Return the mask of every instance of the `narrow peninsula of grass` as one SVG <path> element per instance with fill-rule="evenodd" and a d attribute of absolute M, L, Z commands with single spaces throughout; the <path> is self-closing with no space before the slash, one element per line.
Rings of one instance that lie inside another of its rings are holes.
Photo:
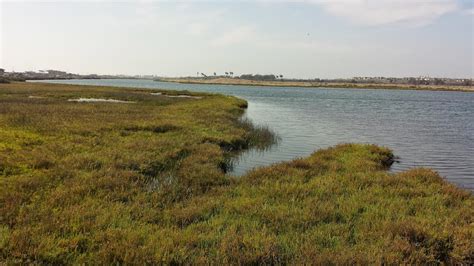
<path fill-rule="evenodd" d="M 246 105 L 245 101 L 232 97 L 207 94 L 192 95 L 198 97 L 166 97 L 179 94 L 163 90 L 161 94 L 146 90 L 84 86 L 20 83 L 0 84 L 0 260 L 7 263 L 72 264 L 262 264 L 437 263 L 468 264 L 474 260 L 474 198 L 472 194 L 447 183 L 436 173 L 427 169 L 414 169 L 397 175 L 385 171 L 394 157 L 389 150 L 372 145 L 345 144 L 316 152 L 309 157 L 254 170 L 239 178 L 225 175 L 224 167 L 230 152 L 271 141 L 275 137 L 264 128 L 255 127 L 240 118 Z M 96 99 L 92 101 L 73 102 L 69 99 Z"/>
<path fill-rule="evenodd" d="M 159 81 L 166 82 L 174 82 L 188 84 L 228 85 L 259 86 L 286 87 L 329 88 L 368 89 L 384 89 L 407 90 L 419 90 L 442 91 L 451 91 L 474 92 L 474 86 L 440 85 L 418 85 L 402 84 L 368 83 L 358 83 L 326 82 L 297 81 L 285 80 L 265 81 L 253 80 L 249 80 L 237 78 L 160 78 Z"/>

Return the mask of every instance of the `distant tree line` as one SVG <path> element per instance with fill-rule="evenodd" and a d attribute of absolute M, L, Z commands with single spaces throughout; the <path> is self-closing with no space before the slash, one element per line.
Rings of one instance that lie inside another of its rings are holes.
<path fill-rule="evenodd" d="M 209 78 L 211 76 L 204 74 L 206 73 L 197 72 L 197 77 L 201 76 L 205 78 Z M 229 71 L 231 72 L 223 72 L 225 73 L 225 77 L 233 77 L 234 73 L 234 72 Z M 217 72 L 213 72 L 213 76 L 216 77 L 221 77 L 224 75 L 218 75 Z"/>
<path fill-rule="evenodd" d="M 197 77 L 200 78 L 209 79 L 221 77 L 258 81 L 273 81 L 280 80 L 300 82 L 336 83 L 351 83 L 358 84 L 356 83 L 371 84 L 397 84 L 420 85 L 432 85 L 465 86 L 472 86 L 473 84 L 472 79 L 441 78 L 423 77 L 404 77 L 400 78 L 392 77 L 364 77 L 344 78 L 324 79 L 320 78 L 306 79 L 283 79 L 283 75 L 267 74 L 243 74 L 239 76 L 237 75 L 234 76 L 234 72 L 229 71 L 219 75 L 216 71 L 208 75 L 204 74 L 206 73 L 197 72 Z"/>
<path fill-rule="evenodd" d="M 278 79 L 278 78 L 282 79 L 283 77 L 283 75 L 265 74 L 266 75 L 256 74 L 244 74 L 239 77 L 241 79 L 251 80 L 262 81 L 273 81 Z"/>

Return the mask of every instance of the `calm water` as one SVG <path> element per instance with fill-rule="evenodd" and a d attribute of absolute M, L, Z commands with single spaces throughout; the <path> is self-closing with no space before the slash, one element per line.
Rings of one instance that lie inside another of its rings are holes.
<path fill-rule="evenodd" d="M 343 89 L 267 87 L 213 85 L 199 85 L 155 82 L 146 80 L 62 80 L 49 82 L 74 84 L 105 85 L 128 87 L 159 88 L 181 90 L 212 92 L 238 96 L 247 100 L 249 105 L 246 115 L 257 124 L 269 125 L 281 138 L 280 143 L 265 152 L 247 151 L 240 158 L 234 169 L 234 174 L 242 174 L 251 168 L 309 155 L 315 150 L 346 142 L 373 143 L 391 148 L 401 161 L 392 166 L 393 172 L 415 167 L 431 167 L 449 180 L 463 187 L 474 190 L 474 93 L 388 90 L 365 90 Z"/>

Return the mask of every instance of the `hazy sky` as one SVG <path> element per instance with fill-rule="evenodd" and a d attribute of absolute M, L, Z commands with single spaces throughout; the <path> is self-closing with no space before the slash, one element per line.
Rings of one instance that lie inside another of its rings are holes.
<path fill-rule="evenodd" d="M 21 2 L 0 0 L 0 67 L 17 71 L 48 69 L 58 69 L 75 73 L 122 74 L 151 74 L 167 76 L 194 75 L 198 72 L 270 73 L 301 78 L 371 76 L 414 76 L 425 75 L 443 77 L 474 77 L 474 0 L 359 0 L 257 1 L 87 1 Z"/>

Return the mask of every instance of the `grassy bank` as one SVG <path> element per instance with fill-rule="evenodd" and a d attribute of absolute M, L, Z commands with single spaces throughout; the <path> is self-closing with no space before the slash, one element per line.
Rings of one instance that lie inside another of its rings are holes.
<path fill-rule="evenodd" d="M 167 82 L 173 82 L 189 84 L 198 84 L 221 85 L 234 85 L 257 86 L 291 87 L 313 87 L 336 88 L 368 89 L 388 89 L 411 90 L 420 90 L 443 91 L 455 91 L 474 92 L 474 86 L 458 86 L 436 85 L 419 85 L 397 84 L 384 84 L 362 83 L 335 83 L 317 82 L 295 81 L 260 81 L 231 78 L 201 79 L 203 78 L 161 78 L 160 81 Z"/>
<path fill-rule="evenodd" d="M 371 145 L 347 144 L 316 152 L 310 157 L 255 170 L 239 179 L 223 174 L 229 154 L 236 150 L 261 144 L 274 138 L 268 131 L 239 120 L 247 102 L 232 97 L 204 94 L 187 97 L 174 97 L 178 92 L 164 92 L 160 95 L 151 95 L 151 91 L 101 87 L 22 83 L 0 84 L 0 260 L 9 263 L 91 263 L 95 264 L 128 263 L 138 264 L 151 263 L 318 263 L 446 262 L 455 263 L 472 261 L 474 257 L 474 198 L 471 194 L 445 182 L 435 173 L 427 169 L 417 169 L 396 175 L 385 172 L 393 157 L 389 150 Z M 67 100 L 81 98 L 113 99 L 124 102 L 71 102 Z"/>

